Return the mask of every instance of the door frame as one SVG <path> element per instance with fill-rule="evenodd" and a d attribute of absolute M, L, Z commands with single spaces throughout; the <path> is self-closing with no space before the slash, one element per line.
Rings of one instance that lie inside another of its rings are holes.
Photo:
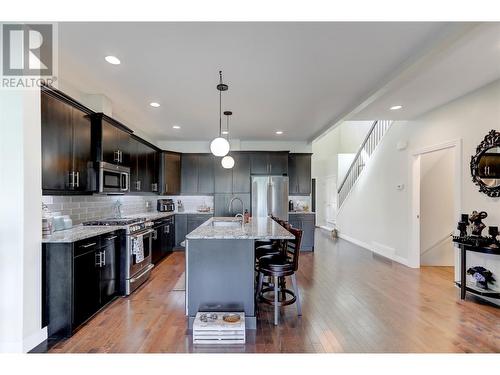
<path fill-rule="evenodd" d="M 433 152 L 448 149 L 452 149 L 454 153 L 453 157 L 455 173 L 454 176 L 454 184 L 455 188 L 453 193 L 454 207 L 454 214 L 457 219 L 460 215 L 462 209 L 461 205 L 462 199 L 462 139 L 460 138 L 423 148 L 413 152 L 410 157 L 411 169 L 412 192 L 410 216 L 411 233 L 410 240 L 410 249 L 408 265 L 413 268 L 420 268 L 420 195 L 421 173 L 421 156 Z"/>

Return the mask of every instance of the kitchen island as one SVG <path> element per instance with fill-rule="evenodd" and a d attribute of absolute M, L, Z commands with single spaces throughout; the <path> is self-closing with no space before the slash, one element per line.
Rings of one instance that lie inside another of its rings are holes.
<path fill-rule="evenodd" d="M 254 297 L 254 269 L 255 265 L 254 252 L 256 240 L 293 240 L 294 236 L 273 220 L 267 217 L 252 218 L 250 223 L 242 224 L 240 219 L 229 217 L 213 217 L 187 235 L 186 240 L 186 314 L 189 318 L 189 330 L 198 311 L 236 311 L 245 312 L 246 322 L 246 327 L 250 329 L 256 329 L 256 323 Z"/>

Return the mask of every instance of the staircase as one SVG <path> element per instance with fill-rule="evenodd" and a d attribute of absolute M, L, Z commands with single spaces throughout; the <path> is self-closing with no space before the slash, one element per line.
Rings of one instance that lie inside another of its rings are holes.
<path fill-rule="evenodd" d="M 340 208 L 365 167 L 367 162 L 379 143 L 390 127 L 393 121 L 385 120 L 378 120 L 374 122 L 367 135 L 360 147 L 341 184 L 338 190 L 338 208 Z"/>

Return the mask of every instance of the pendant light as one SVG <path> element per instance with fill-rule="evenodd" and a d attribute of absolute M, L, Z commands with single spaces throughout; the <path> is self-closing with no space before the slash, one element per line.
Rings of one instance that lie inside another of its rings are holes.
<path fill-rule="evenodd" d="M 222 80 L 222 71 L 219 71 L 220 78 L 220 82 L 217 86 L 217 90 L 219 91 L 219 136 L 211 141 L 210 145 L 210 149 L 213 155 L 217 156 L 222 157 L 228 154 L 230 147 L 229 143 L 226 139 L 222 137 L 222 113 L 221 109 L 222 107 L 222 101 L 221 99 L 222 95 L 222 91 L 228 91 L 228 85 L 224 84 Z"/>
<path fill-rule="evenodd" d="M 221 159 L 221 163 L 222 167 L 226 169 L 230 169 L 234 167 L 235 162 L 231 155 L 226 155 Z M 224 115 L 226 115 L 226 122 L 227 140 L 229 143 L 229 118 L 232 114 L 232 112 L 230 111 L 226 111 L 225 110 Z"/>

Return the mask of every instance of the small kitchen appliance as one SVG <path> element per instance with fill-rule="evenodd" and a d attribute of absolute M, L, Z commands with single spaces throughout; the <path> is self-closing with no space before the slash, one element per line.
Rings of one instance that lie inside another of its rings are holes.
<path fill-rule="evenodd" d="M 173 201 L 173 199 L 158 199 L 157 202 L 157 211 L 162 212 L 171 212 L 175 211 L 175 205 Z"/>

